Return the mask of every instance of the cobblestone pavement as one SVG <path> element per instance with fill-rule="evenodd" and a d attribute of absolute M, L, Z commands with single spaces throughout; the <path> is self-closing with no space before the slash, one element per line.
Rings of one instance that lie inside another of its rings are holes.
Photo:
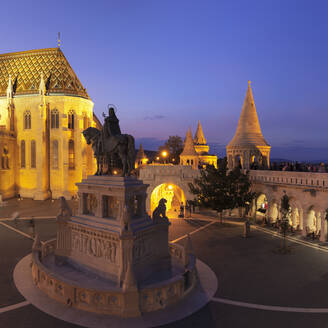
<path fill-rule="evenodd" d="M 226 222 L 222 224 L 215 221 L 210 217 L 203 217 L 195 215 L 195 219 L 171 219 L 170 240 L 174 240 L 178 243 L 184 243 L 184 238 L 179 239 L 190 232 L 196 256 L 208 265 L 217 275 L 219 287 L 214 299 L 206 306 L 196 313 L 180 321 L 164 326 L 169 327 L 286 327 L 325 327 L 328 318 L 328 314 L 288 312 L 291 307 L 328 309 L 328 253 L 318 248 L 288 241 L 291 251 L 288 255 L 281 255 L 277 251 L 281 244 L 281 239 L 259 230 L 252 229 L 250 238 L 245 239 L 241 237 L 243 226 L 239 224 Z M 0 327 L 15 327 L 19 328 L 32 327 L 77 327 L 41 312 L 32 305 L 21 304 L 24 300 L 14 285 L 12 276 L 14 268 L 18 261 L 30 252 L 33 240 L 27 237 L 37 232 L 43 241 L 55 237 L 55 219 L 35 219 L 33 228 L 28 220 L 18 220 L 14 221 L 2 220 L 0 226 Z M 11 217 L 13 211 L 21 211 L 23 217 L 36 216 L 55 216 L 58 209 L 58 204 L 49 202 L 24 201 L 18 203 L 13 202 L 0 209 L 0 219 Z M 221 303 L 220 299 L 238 301 L 244 304 L 255 304 L 286 307 L 284 311 L 254 309 Z M 18 304 L 17 308 L 9 311 L 7 307 Z"/>

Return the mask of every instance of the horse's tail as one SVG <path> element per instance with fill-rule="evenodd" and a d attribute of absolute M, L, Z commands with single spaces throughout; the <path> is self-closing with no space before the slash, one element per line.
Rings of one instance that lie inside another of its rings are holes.
<path fill-rule="evenodd" d="M 128 136 L 128 157 L 131 171 L 132 170 L 134 169 L 135 161 L 135 141 L 133 136 L 129 135 Z"/>

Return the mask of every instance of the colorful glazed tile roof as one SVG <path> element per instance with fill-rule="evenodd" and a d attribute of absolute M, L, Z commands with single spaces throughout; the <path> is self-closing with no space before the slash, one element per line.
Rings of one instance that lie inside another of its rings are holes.
<path fill-rule="evenodd" d="M 86 91 L 68 62 L 60 48 L 49 48 L 47 49 L 42 49 L 4 54 L 0 55 L 0 96 L 5 96 L 8 85 L 9 75 L 11 76 L 14 90 L 14 95 L 31 94 L 38 94 L 41 75 L 42 72 L 46 86 L 46 90 L 48 94 L 54 94 L 58 93 L 79 96 L 90 99 Z"/>

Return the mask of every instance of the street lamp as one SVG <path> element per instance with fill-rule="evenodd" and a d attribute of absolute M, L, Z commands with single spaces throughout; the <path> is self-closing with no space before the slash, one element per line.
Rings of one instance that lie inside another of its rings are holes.
<path fill-rule="evenodd" d="M 166 164 L 166 158 L 168 154 L 168 152 L 167 151 L 163 151 L 161 154 L 164 159 L 164 164 Z"/>

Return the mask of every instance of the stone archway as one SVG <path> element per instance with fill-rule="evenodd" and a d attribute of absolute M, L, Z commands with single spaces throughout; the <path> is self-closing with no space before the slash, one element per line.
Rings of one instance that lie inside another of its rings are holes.
<path fill-rule="evenodd" d="M 175 184 L 171 183 L 162 183 L 154 188 L 151 194 L 150 201 L 150 208 L 151 214 L 157 206 L 161 198 L 165 198 L 167 201 L 166 205 L 167 211 L 167 217 L 173 217 L 178 216 L 181 202 L 185 205 L 186 199 L 184 192 L 180 187 Z"/>

